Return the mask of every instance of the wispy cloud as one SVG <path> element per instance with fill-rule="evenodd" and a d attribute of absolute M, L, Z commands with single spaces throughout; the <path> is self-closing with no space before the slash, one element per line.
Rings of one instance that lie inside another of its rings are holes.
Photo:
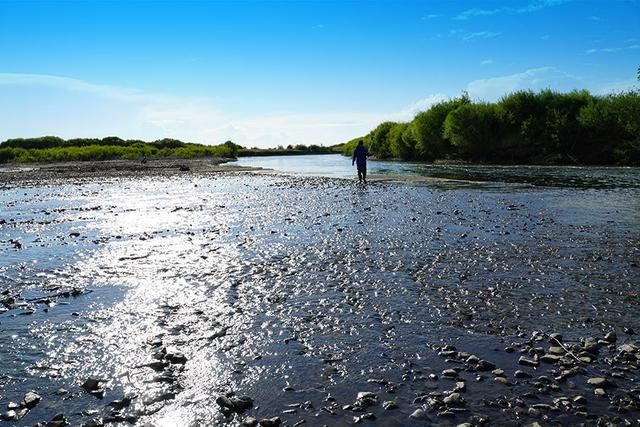
<path fill-rule="evenodd" d="M 454 19 L 459 20 L 468 20 L 472 18 L 481 17 L 492 16 L 505 13 L 516 14 L 532 13 L 549 7 L 557 6 L 561 4 L 566 3 L 571 0 L 536 0 L 530 2 L 524 6 L 520 7 L 506 7 L 494 9 L 486 9 L 474 8 L 466 10 L 457 15 Z"/>
<path fill-rule="evenodd" d="M 552 88 L 558 90 L 570 90 L 584 86 L 583 82 L 578 78 L 563 72 L 554 67 L 547 66 L 527 70 L 523 72 L 509 75 L 477 80 L 470 82 L 467 86 L 467 91 L 473 98 L 485 100 L 494 100 L 499 98 L 506 94 L 519 90 L 538 90 L 548 88 Z"/>
<path fill-rule="evenodd" d="M 469 40 L 476 38 L 481 38 L 485 39 L 492 38 L 499 36 L 501 34 L 500 32 L 480 31 L 481 32 L 477 32 L 467 33 L 462 36 L 462 39 L 466 41 Z"/>
<path fill-rule="evenodd" d="M 452 29 L 445 33 L 439 33 L 433 38 L 437 39 L 450 38 L 457 38 L 464 41 L 468 41 L 476 38 L 487 39 L 496 37 L 502 34 L 501 32 L 488 31 L 484 31 L 470 32 L 464 30 L 458 29 Z"/>
<path fill-rule="evenodd" d="M 429 14 L 421 16 L 421 20 L 428 20 L 438 18 L 444 15 L 438 14 Z"/>
<path fill-rule="evenodd" d="M 72 78 L 48 75 L 0 73 L 0 97 L 4 98 L 12 89 L 19 88 L 20 103 L 12 103 L 11 108 L 0 103 L 0 141 L 7 138 L 51 134 L 65 137 L 118 135 L 122 137 L 150 140 L 172 136 L 186 141 L 214 144 L 230 139 L 242 145 L 263 147 L 301 143 L 310 144 L 336 144 L 366 133 L 384 120 L 408 121 L 417 113 L 446 98 L 444 94 L 434 94 L 394 111 L 364 112 L 344 111 L 324 113 L 299 113 L 287 112 L 244 114 L 233 114 L 225 110 L 223 101 L 207 97 L 189 97 L 145 92 L 140 90 L 100 84 Z M 32 106 L 35 101 L 40 105 L 46 105 L 46 109 L 37 113 Z"/>
<path fill-rule="evenodd" d="M 482 61 L 481 62 L 480 64 L 484 66 L 485 65 L 490 65 L 494 63 L 495 62 L 491 59 L 486 59 Z"/>
<path fill-rule="evenodd" d="M 489 10 L 485 9 L 473 8 L 462 12 L 453 19 L 460 20 L 467 20 L 474 17 L 485 16 L 491 16 L 496 15 L 503 12 L 505 9 L 493 9 Z"/>
<path fill-rule="evenodd" d="M 625 47 L 621 47 L 595 48 L 589 49 L 585 51 L 585 54 L 588 55 L 596 53 L 607 53 L 618 52 L 628 50 L 640 49 L 640 44 L 632 44 Z"/>
<path fill-rule="evenodd" d="M 8 85 L 47 86 L 71 91 L 89 93 L 115 99 L 126 101 L 137 101 L 146 96 L 139 90 L 123 88 L 106 85 L 95 84 L 77 79 L 48 75 L 32 74 L 0 73 L 0 85 Z"/>

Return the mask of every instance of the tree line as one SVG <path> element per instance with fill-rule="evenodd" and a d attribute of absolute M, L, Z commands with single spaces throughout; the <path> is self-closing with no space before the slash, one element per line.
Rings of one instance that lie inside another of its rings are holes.
<path fill-rule="evenodd" d="M 514 164 L 531 164 L 640 165 L 640 94 L 634 90 L 601 96 L 592 95 L 586 90 L 561 93 L 550 90 L 536 91 L 518 91 L 505 96 L 497 102 L 473 102 L 466 93 L 459 97 L 440 102 L 418 114 L 409 123 L 383 122 L 366 135 L 345 143 L 342 148 L 343 154 L 350 155 L 359 141 L 363 141 L 373 155 L 380 159 L 394 158 L 419 161 L 452 160 Z"/>
<path fill-rule="evenodd" d="M 216 157 L 231 158 L 236 157 L 240 146 L 230 141 L 214 146 L 188 143 L 175 139 L 166 138 L 150 142 L 138 140 L 125 140 L 118 137 L 94 138 L 76 138 L 67 140 L 53 136 L 43 136 L 45 137 L 8 139 L 0 144 L 0 163 L 50 162 L 63 161 L 80 161 L 169 157 L 174 158 Z"/>

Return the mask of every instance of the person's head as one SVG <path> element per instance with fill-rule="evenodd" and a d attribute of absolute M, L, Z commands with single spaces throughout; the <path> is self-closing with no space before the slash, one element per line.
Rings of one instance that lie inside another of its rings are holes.
<path fill-rule="evenodd" d="M 358 143 L 359 146 L 362 146 L 363 145 L 363 141 L 361 139 Z"/>

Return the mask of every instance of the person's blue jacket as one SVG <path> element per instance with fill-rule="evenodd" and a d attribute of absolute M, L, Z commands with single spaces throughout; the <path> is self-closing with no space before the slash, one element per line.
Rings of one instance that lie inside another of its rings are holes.
<path fill-rule="evenodd" d="M 368 151 L 364 146 L 359 144 L 355 149 L 353 155 L 352 162 L 352 164 L 354 160 L 358 166 L 366 165 L 366 157 L 370 155 Z"/>

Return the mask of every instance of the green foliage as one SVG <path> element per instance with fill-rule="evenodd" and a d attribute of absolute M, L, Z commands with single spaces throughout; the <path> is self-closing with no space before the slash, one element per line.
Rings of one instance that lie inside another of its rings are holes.
<path fill-rule="evenodd" d="M 358 142 L 362 139 L 374 156 L 381 159 L 393 157 L 401 159 L 431 161 L 439 159 L 455 159 L 486 162 L 552 164 L 619 164 L 636 165 L 640 163 L 640 95 L 635 90 L 601 97 L 594 96 L 585 90 L 562 93 L 544 90 L 539 92 L 520 91 L 507 95 L 496 103 L 473 103 L 467 95 L 435 104 L 428 110 L 420 113 L 409 123 L 384 122 L 366 136 L 349 141 L 342 146 L 343 155 L 351 155 Z"/>
<path fill-rule="evenodd" d="M 432 160 L 445 157 L 451 150 L 451 145 L 449 140 L 444 137 L 444 123 L 449 113 L 460 107 L 470 103 L 469 96 L 465 93 L 459 98 L 441 102 L 434 105 L 428 110 L 417 115 L 411 123 L 409 128 L 411 137 L 415 142 L 415 152 L 414 157 L 423 160 Z"/>
<path fill-rule="evenodd" d="M 370 150 L 370 136 L 366 136 L 368 137 L 363 137 L 354 139 L 349 141 L 342 146 L 342 154 L 351 157 L 355 149 L 360 141 L 363 141 L 364 146 Z"/>
<path fill-rule="evenodd" d="M 460 157 L 471 160 L 486 160 L 494 157 L 501 128 L 499 108 L 496 104 L 480 103 L 482 104 L 465 104 L 451 111 L 447 116 L 444 125 L 443 137 L 451 142 L 452 146 Z"/>
<path fill-rule="evenodd" d="M 261 149 L 256 147 L 248 149 L 238 146 L 236 146 L 238 150 L 237 153 L 238 156 L 268 156 L 291 155 L 318 154 L 331 154 L 336 152 L 335 150 L 337 146 L 331 147 L 320 146 L 313 144 L 308 146 L 301 144 L 294 145 L 296 146 L 289 145 L 285 148 L 279 146 L 276 148 Z"/>
<path fill-rule="evenodd" d="M 230 141 L 218 146 L 210 146 L 186 143 L 172 139 L 164 139 L 148 143 L 137 140 L 126 140 L 116 137 L 109 137 L 101 139 L 87 138 L 81 138 L 66 140 L 56 137 L 46 136 L 48 137 L 11 139 L 0 144 L 0 163 L 48 162 L 67 161 L 90 161 L 163 157 L 184 158 L 207 157 L 226 157 L 231 158 L 236 156 L 239 146 Z"/>

